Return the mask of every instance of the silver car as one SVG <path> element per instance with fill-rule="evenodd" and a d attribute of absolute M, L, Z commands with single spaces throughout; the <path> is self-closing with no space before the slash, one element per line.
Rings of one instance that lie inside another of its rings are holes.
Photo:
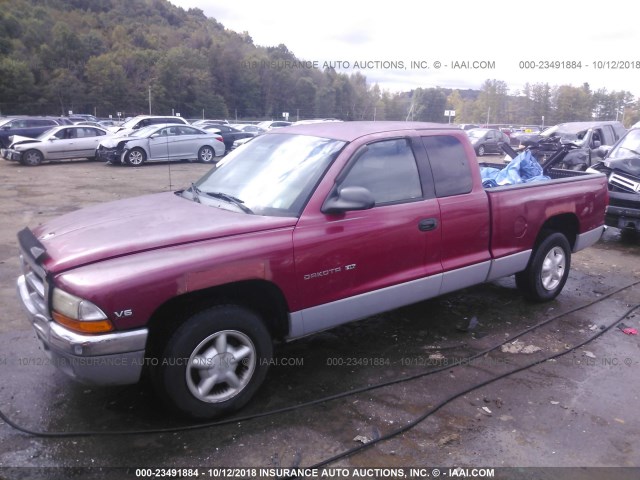
<path fill-rule="evenodd" d="M 35 139 L 16 135 L 12 137 L 12 141 L 8 148 L 2 149 L 0 153 L 5 160 L 17 161 L 25 165 L 32 166 L 39 165 L 44 161 L 85 158 L 93 159 L 95 155 L 95 149 L 101 141 L 113 134 L 102 127 L 70 125 L 54 127 L 46 131 Z"/>
<path fill-rule="evenodd" d="M 101 142 L 96 151 L 96 159 L 116 164 L 123 163 L 134 166 L 139 166 L 148 161 L 161 161 L 184 160 L 207 162 L 215 162 L 216 157 L 221 157 L 225 152 L 225 147 L 220 135 L 208 132 L 192 126 L 172 124 L 162 124 L 145 127 L 125 137 L 113 137 Z"/>

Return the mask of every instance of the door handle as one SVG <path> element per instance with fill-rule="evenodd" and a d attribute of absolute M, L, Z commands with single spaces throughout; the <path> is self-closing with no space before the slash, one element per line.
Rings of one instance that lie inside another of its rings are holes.
<path fill-rule="evenodd" d="M 438 223 L 437 219 L 433 218 L 428 218 L 430 219 L 424 219 L 419 222 L 418 227 L 420 231 L 430 231 L 436 229 L 438 225 Z"/>

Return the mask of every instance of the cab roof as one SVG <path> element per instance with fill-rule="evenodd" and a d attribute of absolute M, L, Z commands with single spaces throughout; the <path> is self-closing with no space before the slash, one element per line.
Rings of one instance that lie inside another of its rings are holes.
<path fill-rule="evenodd" d="M 289 126 L 270 130 L 265 134 L 300 134 L 328 138 L 350 142 L 362 136 L 378 133 L 397 131 L 432 130 L 447 130 L 459 132 L 462 131 L 454 125 L 422 122 L 382 121 L 353 121 L 351 122 L 328 122 Z"/>

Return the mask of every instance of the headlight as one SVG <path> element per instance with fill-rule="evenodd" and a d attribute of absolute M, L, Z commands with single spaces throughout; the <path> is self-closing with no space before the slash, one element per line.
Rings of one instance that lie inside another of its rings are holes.
<path fill-rule="evenodd" d="M 103 311 L 93 303 L 70 294 L 62 290 L 55 288 L 52 295 L 52 318 L 58 323 L 72 330 L 82 333 L 102 333 L 114 330 L 111 322 Z"/>

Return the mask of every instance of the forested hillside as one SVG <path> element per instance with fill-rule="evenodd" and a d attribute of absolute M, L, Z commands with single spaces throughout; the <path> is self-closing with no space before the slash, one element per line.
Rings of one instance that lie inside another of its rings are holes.
<path fill-rule="evenodd" d="M 290 118 L 333 117 L 347 120 L 366 119 L 408 119 L 445 122 L 444 109 L 456 109 L 456 122 L 539 124 L 543 115 L 547 124 L 588 118 L 613 119 L 625 111 L 627 124 L 636 119 L 638 108 L 634 98 L 627 92 L 591 91 L 587 84 L 580 87 L 535 84 L 515 93 L 504 80 L 487 80 L 480 90 L 453 90 L 429 85 L 409 92 L 389 92 L 367 82 L 366 77 L 357 72 L 348 75 L 331 69 L 307 68 L 285 45 L 259 46 L 254 44 L 249 32 L 232 32 L 197 9 L 184 10 L 163 0 L 5 0 L 0 4 L 0 114 L 41 114 L 92 113 L 103 118 L 121 112 L 126 116 L 143 113 L 166 114 L 175 112 L 187 117 L 258 119 L 279 118 L 284 111 L 290 112 Z"/>

